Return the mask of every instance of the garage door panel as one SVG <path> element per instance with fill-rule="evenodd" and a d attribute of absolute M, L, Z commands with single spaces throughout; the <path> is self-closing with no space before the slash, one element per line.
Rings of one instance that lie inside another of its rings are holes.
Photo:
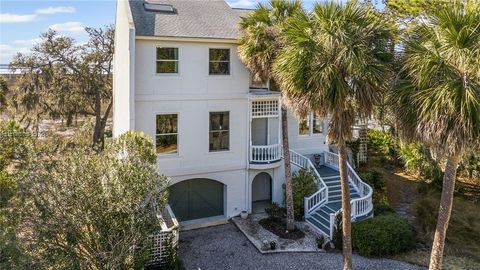
<path fill-rule="evenodd" d="M 188 202 L 189 202 L 188 198 L 189 194 L 188 190 L 188 183 L 184 182 L 180 182 L 180 183 L 173 185 L 169 188 L 170 195 L 169 196 L 169 203 L 172 208 L 177 219 L 181 221 L 184 220 L 188 220 L 189 212 Z"/>
<path fill-rule="evenodd" d="M 214 180 L 204 179 L 190 179 L 171 186 L 170 191 L 170 196 L 169 200 L 172 206 L 173 211 L 179 220 L 182 221 L 221 215 L 224 215 L 224 197 L 223 184 Z"/>

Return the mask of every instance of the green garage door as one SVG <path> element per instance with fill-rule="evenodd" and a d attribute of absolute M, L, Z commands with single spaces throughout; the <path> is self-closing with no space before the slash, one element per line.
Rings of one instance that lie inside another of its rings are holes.
<path fill-rule="evenodd" d="M 178 220 L 183 221 L 209 217 L 214 216 L 224 215 L 224 185 L 221 183 L 213 180 L 205 179 L 193 179 L 189 180 L 186 180 L 170 186 L 169 191 L 169 203 L 171 206 L 174 213 Z"/>

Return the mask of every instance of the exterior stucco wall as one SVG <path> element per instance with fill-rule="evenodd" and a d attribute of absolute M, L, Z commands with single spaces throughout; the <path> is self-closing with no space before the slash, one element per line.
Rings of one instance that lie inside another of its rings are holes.
<path fill-rule="evenodd" d="M 320 153 L 328 150 L 328 145 L 326 142 L 326 133 L 328 126 L 328 122 L 325 120 L 323 124 L 323 133 L 319 134 L 309 135 L 299 135 L 299 122 L 297 118 L 290 112 L 288 114 L 288 124 L 289 144 L 290 148 L 303 155 L 308 155 Z"/>
<path fill-rule="evenodd" d="M 114 46 L 115 44 L 114 55 L 113 86 L 113 96 L 114 100 L 113 111 L 113 135 L 118 136 L 126 131 L 134 129 L 135 121 L 134 100 L 135 90 L 134 86 L 135 58 L 135 32 L 128 2 L 123 0 L 118 0 L 116 12 L 115 35 Z"/>

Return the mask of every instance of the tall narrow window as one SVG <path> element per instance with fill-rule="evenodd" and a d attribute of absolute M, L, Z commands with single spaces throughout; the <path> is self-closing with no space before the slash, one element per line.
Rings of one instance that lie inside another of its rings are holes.
<path fill-rule="evenodd" d="M 222 151 L 229 150 L 229 112 L 210 112 L 209 143 L 209 148 L 210 152 L 218 151 Z"/>
<path fill-rule="evenodd" d="M 318 134 L 323 133 L 323 119 L 319 117 L 318 116 L 316 113 L 313 113 L 312 121 L 312 134 Z"/>
<path fill-rule="evenodd" d="M 177 74 L 178 72 L 178 48 L 157 47 L 156 52 L 156 72 L 159 74 Z"/>
<path fill-rule="evenodd" d="M 299 121 L 299 135 L 309 135 L 309 123 L 310 117 L 308 116 L 304 118 L 301 118 Z"/>
<path fill-rule="evenodd" d="M 212 75 L 229 75 L 230 73 L 230 49 L 209 49 L 209 74 Z"/>
<path fill-rule="evenodd" d="M 156 152 L 159 154 L 172 154 L 177 153 L 178 143 L 178 114 L 162 114 L 156 116 Z"/>

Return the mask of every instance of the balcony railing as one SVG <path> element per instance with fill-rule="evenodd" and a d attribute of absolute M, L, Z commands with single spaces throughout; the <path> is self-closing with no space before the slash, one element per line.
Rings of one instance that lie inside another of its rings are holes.
<path fill-rule="evenodd" d="M 272 145 L 252 145 L 250 148 L 250 161 L 253 163 L 267 164 L 281 160 L 282 156 L 282 148 L 281 144 L 276 144 Z"/>

